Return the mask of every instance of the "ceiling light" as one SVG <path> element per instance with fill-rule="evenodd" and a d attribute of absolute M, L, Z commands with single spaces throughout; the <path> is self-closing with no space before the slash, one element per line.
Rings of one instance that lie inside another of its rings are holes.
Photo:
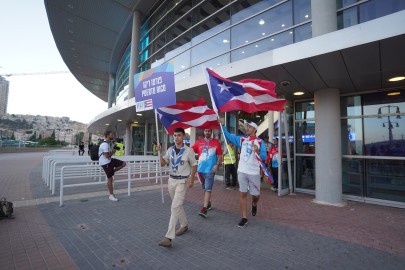
<path fill-rule="evenodd" d="M 405 76 L 400 76 L 396 77 L 393 77 L 388 80 L 388 81 L 393 82 L 400 81 L 405 79 Z"/>
<path fill-rule="evenodd" d="M 259 25 L 264 25 L 265 23 L 266 22 L 262 19 L 259 20 Z"/>
<path fill-rule="evenodd" d="M 256 48 L 260 46 L 259 45 L 255 45 Z"/>
<path fill-rule="evenodd" d="M 282 24 L 281 27 L 285 27 L 285 24 Z"/>
<path fill-rule="evenodd" d="M 122 119 L 117 119 L 118 122 L 122 122 Z"/>
<path fill-rule="evenodd" d="M 386 94 L 388 95 L 386 96 L 392 96 L 399 95 L 402 93 L 398 92 L 390 92 Z"/>
<path fill-rule="evenodd" d="M 298 91 L 299 92 L 294 92 L 294 95 L 299 96 L 300 95 L 304 95 L 304 92 Z"/>
<path fill-rule="evenodd" d="M 243 51 L 240 53 L 244 54 L 246 52 Z"/>
<path fill-rule="evenodd" d="M 273 37 L 271 40 L 272 41 L 274 41 Z"/>
<path fill-rule="evenodd" d="M 250 41 L 246 40 L 245 43 L 248 43 Z"/>
<path fill-rule="evenodd" d="M 228 41 L 229 40 L 225 39 L 224 38 L 223 43 L 228 43 Z"/>
<path fill-rule="evenodd" d="M 265 33 L 265 32 L 263 32 L 262 34 L 264 37 Z"/>
<path fill-rule="evenodd" d="M 109 126 L 109 124 L 107 123 L 104 125 Z"/>
<path fill-rule="evenodd" d="M 291 32 L 290 30 L 289 34 L 293 34 L 292 30 Z"/>
<path fill-rule="evenodd" d="M 303 17 L 307 18 L 309 17 L 309 16 L 308 14 Z"/>
<path fill-rule="evenodd" d="M 186 66 L 182 65 L 181 68 L 184 69 L 185 67 Z"/>
<path fill-rule="evenodd" d="M 132 122 L 135 124 L 136 124 L 139 122 L 137 121 Z"/>
<path fill-rule="evenodd" d="M 135 115 L 142 116 L 142 114 L 138 113 Z"/>

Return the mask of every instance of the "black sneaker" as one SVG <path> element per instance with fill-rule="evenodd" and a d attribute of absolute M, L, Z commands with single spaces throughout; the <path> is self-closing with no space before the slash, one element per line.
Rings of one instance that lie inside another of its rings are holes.
<path fill-rule="evenodd" d="M 238 223 L 238 227 L 241 228 L 245 227 L 246 225 L 247 223 L 248 225 L 248 220 L 246 218 L 242 218 L 240 222 Z"/>
<path fill-rule="evenodd" d="M 257 212 L 257 205 L 253 205 L 252 203 L 252 216 L 256 216 Z"/>
<path fill-rule="evenodd" d="M 203 207 L 200 212 L 199 215 L 200 216 L 204 218 L 206 218 L 207 214 L 207 209 L 204 207 Z"/>
<path fill-rule="evenodd" d="M 207 211 L 212 209 L 211 202 L 209 202 L 207 208 L 206 207 Z"/>

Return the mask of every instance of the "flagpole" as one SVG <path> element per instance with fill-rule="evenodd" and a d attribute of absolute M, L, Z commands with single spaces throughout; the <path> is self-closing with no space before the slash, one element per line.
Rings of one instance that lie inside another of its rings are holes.
<path fill-rule="evenodd" d="M 158 161 L 160 183 L 161 189 L 162 204 L 163 202 L 164 204 L 164 195 L 163 188 L 162 173 L 161 160 L 160 155 L 161 157 L 161 151 L 159 146 L 160 146 L 159 134 L 158 123 L 157 116 L 157 112 L 156 108 L 154 109 L 155 117 L 156 128 L 157 140 L 158 157 L 159 163 Z"/>
<path fill-rule="evenodd" d="M 220 118 L 220 117 L 218 113 L 218 110 L 215 103 L 213 98 L 212 93 L 211 83 L 208 76 L 207 75 L 207 71 L 206 69 L 202 64 L 201 67 L 206 78 L 207 82 L 207 84 L 211 100 L 214 112 L 215 112 L 219 120 Z M 226 145 L 227 151 L 228 149 L 228 143 L 225 135 L 223 129 L 222 124 L 220 124 L 220 128 L 224 138 Z M 231 155 L 229 154 L 231 161 L 232 165 L 233 164 L 233 160 Z"/>

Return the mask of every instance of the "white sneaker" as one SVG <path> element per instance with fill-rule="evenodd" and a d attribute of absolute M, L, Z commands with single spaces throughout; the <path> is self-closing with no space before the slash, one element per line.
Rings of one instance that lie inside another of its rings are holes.
<path fill-rule="evenodd" d="M 110 195 L 109 197 L 109 201 L 110 200 L 115 202 L 119 200 L 113 195 Z"/>

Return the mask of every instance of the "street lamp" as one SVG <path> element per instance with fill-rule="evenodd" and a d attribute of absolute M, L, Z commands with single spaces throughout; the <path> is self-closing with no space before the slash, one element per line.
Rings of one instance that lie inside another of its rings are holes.
<path fill-rule="evenodd" d="M 385 105 L 387 106 L 383 106 L 378 109 L 378 118 L 382 118 L 381 113 L 382 115 L 381 109 L 384 108 L 388 108 L 388 114 L 387 116 L 388 120 L 387 122 L 383 122 L 383 127 L 386 127 L 385 124 L 388 124 L 389 140 L 390 141 L 394 140 L 393 139 L 392 129 L 394 128 L 393 124 L 396 124 L 396 127 L 399 127 L 399 123 L 395 121 L 391 121 L 390 115 L 391 113 L 391 108 L 396 108 L 396 115 L 397 113 L 396 119 L 401 119 L 400 113 L 399 106 Z"/>

